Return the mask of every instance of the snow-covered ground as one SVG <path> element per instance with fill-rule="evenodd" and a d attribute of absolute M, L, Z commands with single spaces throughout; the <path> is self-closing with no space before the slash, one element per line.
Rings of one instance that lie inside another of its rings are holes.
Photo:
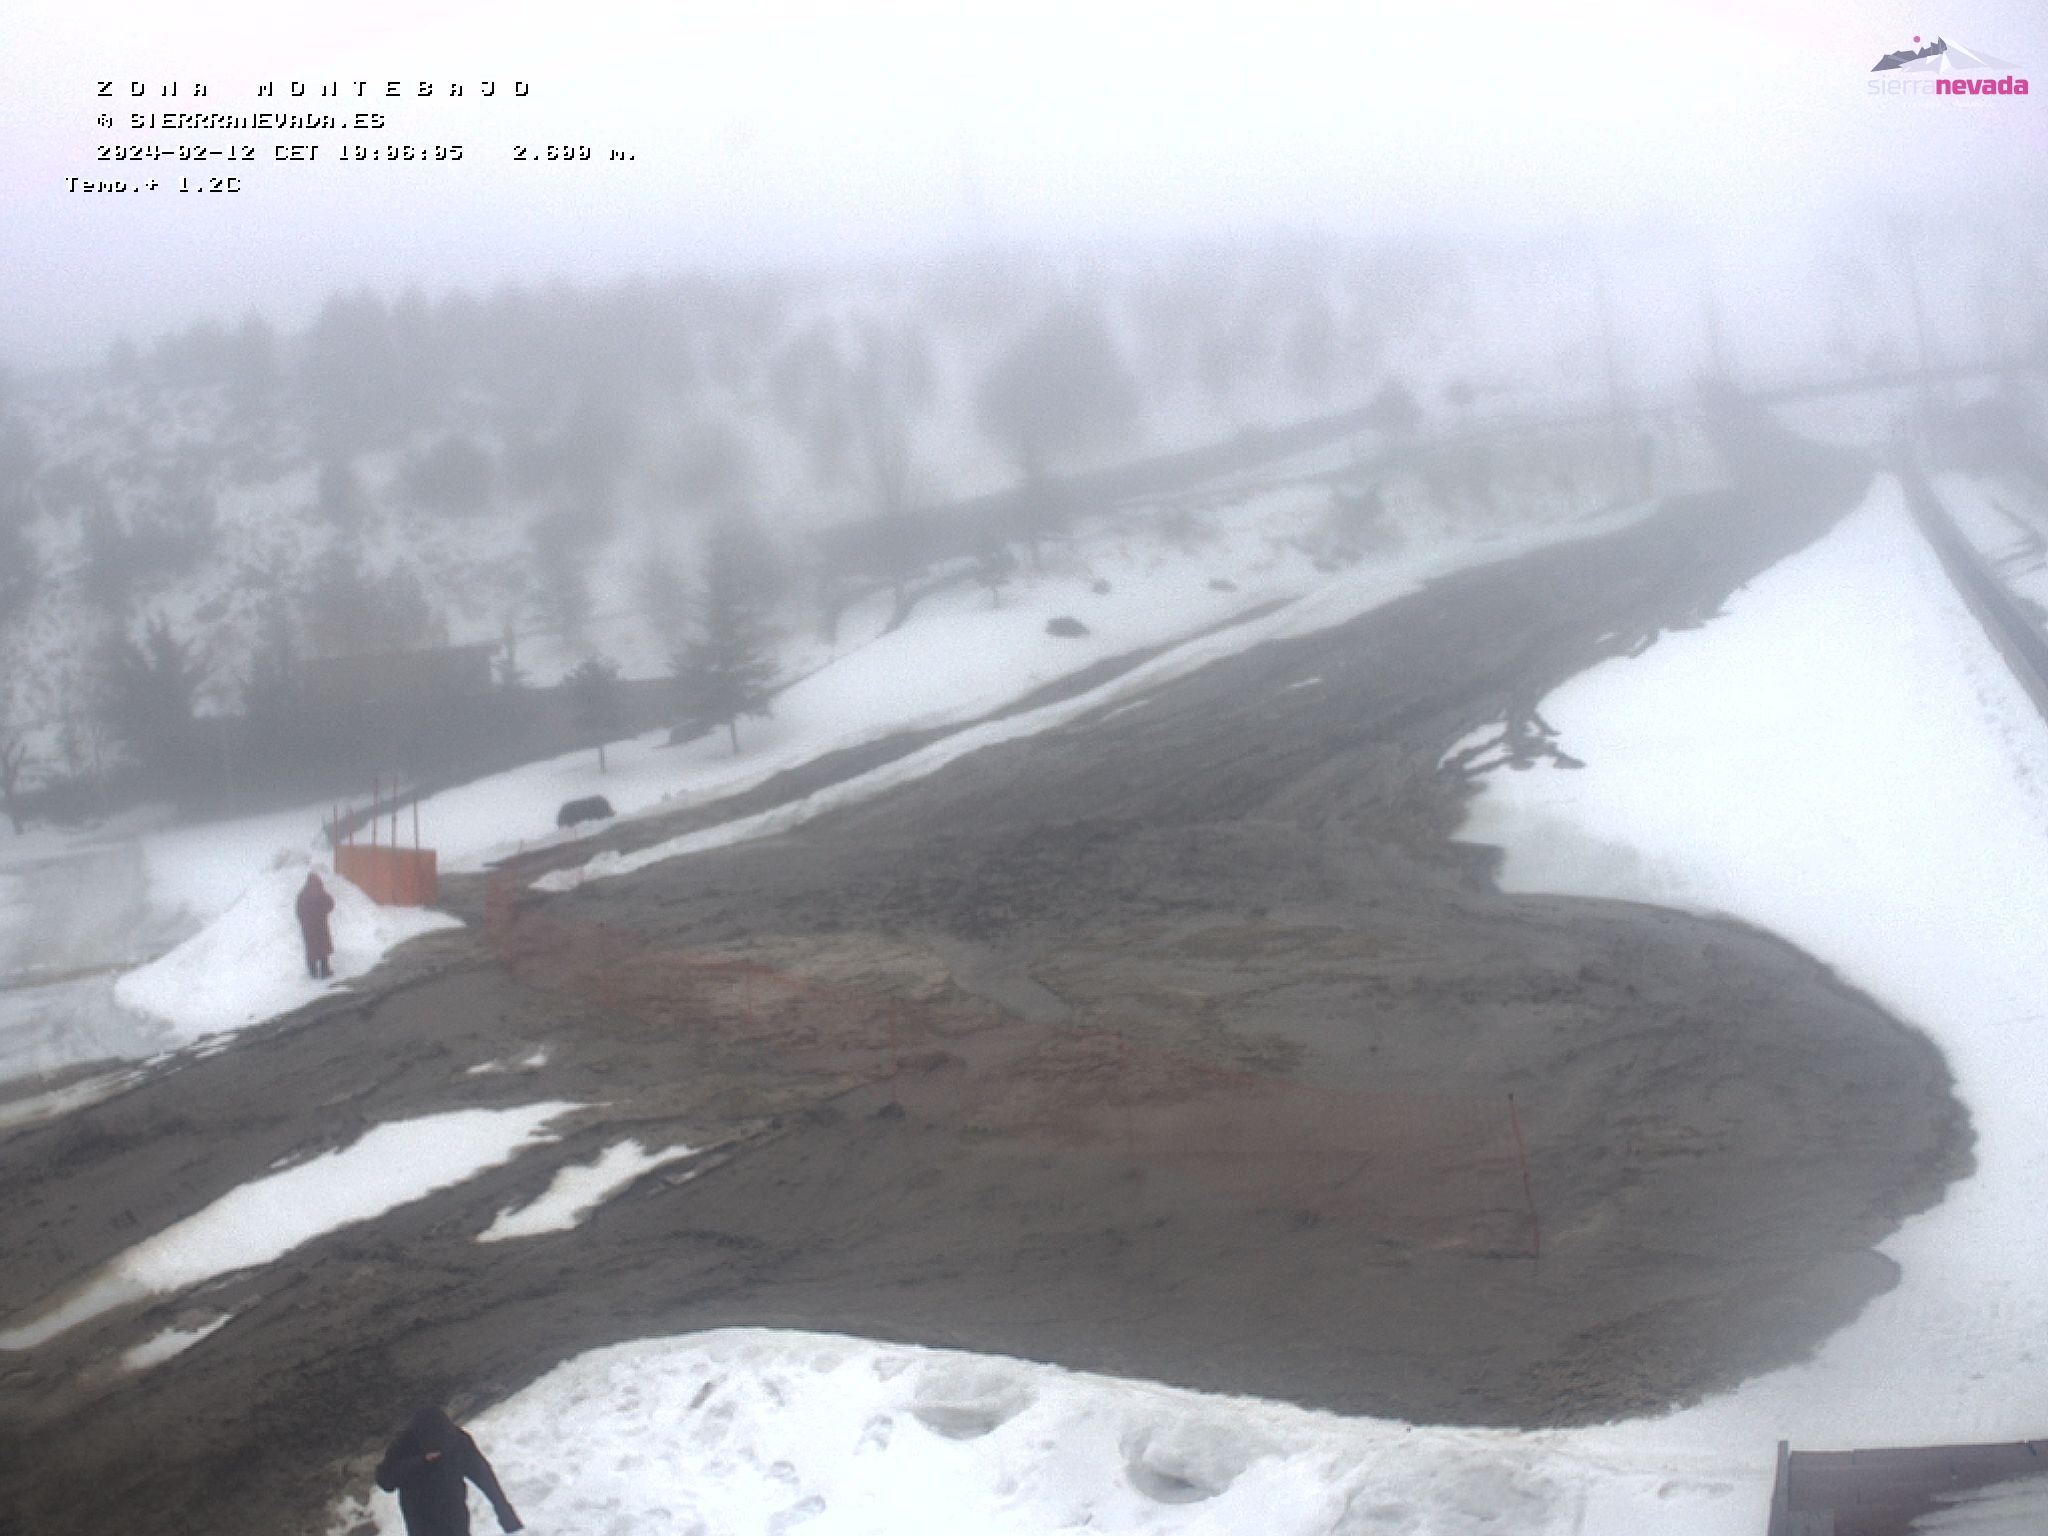
<path fill-rule="evenodd" d="M 1657 1520 L 1701 1475 L 1684 1463 L 1624 1468 L 1564 1435 L 1418 1429 L 1075 1373 L 1044 1365 L 788 1332 L 734 1330 L 592 1351 L 469 1423 L 530 1530 L 596 1536 L 782 1536 L 1037 1536 L 1065 1530 L 1218 1536 L 1399 1533 L 1462 1536 L 1578 1531 L 1580 1518 L 1625 1490 L 1630 1536 L 1672 1529 Z M 375 1494 L 342 1505 L 331 1528 L 340 1533 L 369 1518 L 383 1536 L 403 1532 L 394 1498 Z"/>
<path fill-rule="evenodd" d="M 345 1148 L 337 1148 L 240 1187 L 118 1256 L 73 1294 L 50 1302 L 36 1317 L 0 1333 L 0 1351 L 29 1350 L 103 1313 L 150 1297 L 183 1292 L 212 1278 L 270 1262 L 327 1231 L 372 1218 L 507 1161 L 533 1143 L 549 1139 L 547 1124 L 576 1107 L 566 1103 L 542 1103 L 501 1110 L 467 1109 L 379 1125 Z M 158 1338 L 131 1354 L 131 1364 L 165 1357 L 173 1341 Z"/>
<path fill-rule="evenodd" d="M 534 1530 L 859 1533 L 1113 1531 L 1336 1533 L 1533 1533 L 1548 1536 L 1753 1536 L 1764 1527 L 1777 1440 L 1805 1449 L 2023 1438 L 2048 1422 L 2048 1225 L 2037 1212 L 2048 1169 L 2048 895 L 2048 732 L 1912 527 L 1896 482 L 1880 480 L 1866 505 L 1822 541 L 1751 582 L 1713 623 L 1578 676 L 1542 703 L 1583 770 L 1540 767 L 1488 779 L 1465 835 L 1505 846 L 1507 886 L 1644 900 L 1731 914 L 1777 931 L 1836 968 L 1940 1044 L 1974 1120 L 1976 1171 L 1885 1245 L 1903 1279 L 1811 1357 L 1697 1407 L 1650 1420 L 1562 1432 L 1469 1431 L 1354 1420 L 985 1358 L 811 1335 L 741 1331 L 617 1346 L 568 1362 L 473 1424 Z M 1932 1529 L 2039 1530 L 2040 1488 L 2014 1486 L 1938 1515 Z M 337 1510 L 337 1530 L 367 1515 L 388 1536 L 401 1526 L 382 1496 Z"/>

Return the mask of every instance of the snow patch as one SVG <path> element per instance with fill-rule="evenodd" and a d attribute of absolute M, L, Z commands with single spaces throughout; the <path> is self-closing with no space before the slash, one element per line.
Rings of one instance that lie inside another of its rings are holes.
<path fill-rule="evenodd" d="M 527 1072 L 539 1070 L 547 1064 L 549 1053 L 546 1046 L 535 1050 L 527 1056 L 516 1061 L 495 1060 L 475 1065 L 466 1069 L 465 1075 L 473 1076 L 517 1072 Z"/>
<path fill-rule="evenodd" d="M 177 1293 L 222 1275 L 267 1264 L 329 1231 L 371 1219 L 505 1162 L 529 1145 L 552 1139 L 544 1127 L 577 1105 L 547 1102 L 512 1109 L 456 1111 L 376 1126 L 353 1143 L 239 1187 L 117 1257 L 70 1296 L 41 1310 L 32 1320 L 0 1333 L 0 1350 L 28 1350 L 116 1308 L 159 1294 Z"/>
<path fill-rule="evenodd" d="M 695 1155 L 693 1149 L 683 1145 L 650 1154 L 635 1140 L 629 1139 L 607 1148 L 594 1163 L 563 1167 L 540 1197 L 525 1206 L 501 1210 L 491 1226 L 478 1236 L 477 1242 L 493 1242 L 574 1229 L 588 1213 L 652 1169 Z"/>
<path fill-rule="evenodd" d="M 183 1353 L 224 1327 L 233 1317 L 228 1313 L 194 1329 L 166 1329 L 142 1344 L 125 1351 L 121 1357 L 121 1368 L 131 1371 L 141 1371 Z"/>

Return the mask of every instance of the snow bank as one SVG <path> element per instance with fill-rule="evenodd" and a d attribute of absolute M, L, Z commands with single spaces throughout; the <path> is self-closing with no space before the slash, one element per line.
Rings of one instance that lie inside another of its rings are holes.
<path fill-rule="evenodd" d="M 694 1155 L 694 1149 L 679 1145 L 651 1155 L 637 1141 L 629 1139 L 607 1148 L 594 1163 L 561 1168 L 542 1196 L 525 1206 L 501 1211 L 491 1226 L 478 1236 L 477 1242 L 492 1242 L 573 1229 L 591 1211 L 650 1170 Z"/>
<path fill-rule="evenodd" d="M 813 1536 L 1038 1536 L 1056 1530 L 1223 1536 L 1303 1536 L 1384 1531 L 1446 1536 L 1575 1532 L 1595 1481 L 1629 1497 L 1638 1536 L 1699 1489 L 1683 1464 L 1630 1469 L 1570 1452 L 1560 1434 L 1410 1430 L 1398 1424 L 1344 1419 L 1257 1400 L 1220 1398 L 1016 1361 L 806 1334 L 735 1330 L 599 1350 L 567 1363 L 470 1424 L 523 1517 L 535 1531 L 792 1532 Z M 335 1512 L 335 1531 L 367 1518 L 383 1536 L 401 1536 L 395 1499 L 376 1493 Z"/>
<path fill-rule="evenodd" d="M 427 909 L 381 907 L 351 883 L 317 866 L 336 904 L 330 920 L 335 946 L 332 981 L 315 981 L 306 975 L 302 942 L 293 904 L 311 863 L 303 857 L 283 856 L 245 888 L 238 899 L 202 930 L 165 955 L 122 976 L 114 991 L 121 1005 L 171 1024 L 186 1041 L 240 1028 L 290 1012 L 374 968 L 394 946 L 423 934 L 462 925 L 456 917 Z"/>
<path fill-rule="evenodd" d="M 546 1124 L 577 1106 L 547 1101 L 514 1109 L 457 1111 L 377 1126 L 352 1144 L 242 1186 L 119 1256 L 74 1294 L 13 1329 L 0 1332 L 0 1350 L 27 1350 L 110 1310 L 158 1294 L 177 1293 L 221 1275 L 266 1264 L 329 1231 L 375 1217 L 503 1163 L 530 1144 L 548 1139 Z"/>

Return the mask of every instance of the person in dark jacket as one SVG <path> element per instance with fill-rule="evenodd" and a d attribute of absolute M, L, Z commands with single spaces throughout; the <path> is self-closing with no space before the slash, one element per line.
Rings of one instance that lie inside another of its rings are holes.
<path fill-rule="evenodd" d="M 334 948 L 328 918 L 335 904 L 317 873 L 310 872 L 296 899 L 296 915 L 302 934 L 309 978 L 331 978 L 330 959 Z"/>
<path fill-rule="evenodd" d="M 440 1407 L 421 1408 L 387 1451 L 375 1472 L 379 1488 L 397 1493 L 408 1536 L 469 1536 L 470 1530 L 466 1483 L 474 1482 L 490 1502 L 503 1532 L 519 1532 L 523 1525 L 474 1439 L 454 1424 Z"/>

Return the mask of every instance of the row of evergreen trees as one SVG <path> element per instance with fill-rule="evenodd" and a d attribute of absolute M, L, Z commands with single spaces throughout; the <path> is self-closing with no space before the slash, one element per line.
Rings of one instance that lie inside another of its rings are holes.
<path fill-rule="evenodd" d="M 320 718 L 303 685 L 301 638 L 311 618 L 276 602 L 265 615 L 244 675 L 231 677 L 204 638 L 152 613 L 136 627 L 116 627 L 78 669 L 54 706 L 62 727 L 32 752 L 26 705 L 11 676 L 0 679 L 0 811 L 21 831 L 30 781 L 41 781 L 45 809 L 85 813 L 141 797 L 165 797 L 186 805 L 247 793 L 321 793 L 330 788 L 337 749 L 366 734 L 427 740 L 448 723 L 394 718 L 341 721 Z M 742 719 L 768 716 L 780 681 L 773 619 L 778 575 L 765 558 L 759 530 L 737 518 L 715 524 L 692 596 L 693 614 L 676 632 L 674 725 L 678 740 L 723 730 L 738 753 Z M 615 664 L 593 654 L 563 679 L 578 734 L 600 750 L 631 727 Z M 226 720 L 204 720 L 201 706 L 225 692 L 240 706 Z M 517 687 L 518 677 L 501 672 L 501 683 Z"/>

